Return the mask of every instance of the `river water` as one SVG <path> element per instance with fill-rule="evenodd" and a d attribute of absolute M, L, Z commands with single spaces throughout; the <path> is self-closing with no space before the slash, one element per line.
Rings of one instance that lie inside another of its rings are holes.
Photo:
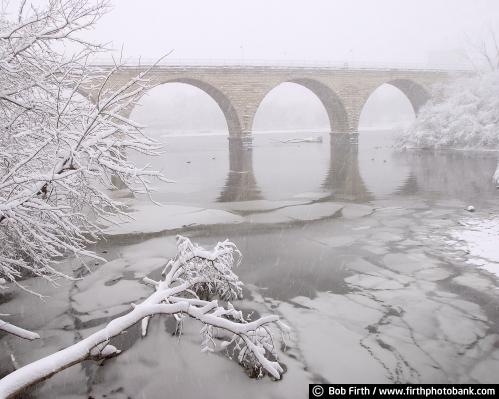
<path fill-rule="evenodd" d="M 200 352 L 199 323 L 187 321 L 181 338 L 172 335 L 173 320 L 154 317 L 148 336 L 142 339 L 136 327 L 112 343 L 125 352 L 99 366 L 89 362 L 70 368 L 25 395 L 30 398 L 196 398 L 305 398 L 311 382 L 347 383 L 392 382 L 497 382 L 499 373 L 499 218 L 499 193 L 491 179 L 498 160 L 495 152 L 394 152 L 393 131 L 361 132 L 358 137 L 305 132 L 255 134 L 251 143 L 243 143 L 220 135 L 160 136 L 166 145 L 165 155 L 149 161 L 177 183 L 159 184 L 153 198 L 165 204 L 162 208 L 151 204 L 144 198 L 131 198 L 119 192 L 133 209 L 134 222 L 107 228 L 108 237 L 94 247 L 110 262 L 92 266 L 93 273 L 76 282 L 63 282 L 56 288 L 36 279 L 25 282 L 48 297 L 45 303 L 22 292 L 9 292 L 1 299 L 0 313 L 13 313 L 12 321 L 40 332 L 42 340 L 21 344 L 17 338 L 0 336 L 0 372 L 5 374 L 13 368 L 72 343 L 102 327 L 110 319 L 129 310 L 131 305 L 152 292 L 139 281 L 145 275 L 155 276 L 175 250 L 175 234 L 184 234 L 207 248 L 228 237 L 237 244 L 245 257 L 237 272 L 247 287 L 240 308 L 260 314 L 278 313 L 292 330 L 281 342 L 280 359 L 286 370 L 281 381 L 249 379 L 241 368 L 221 352 L 207 355 Z M 69 259 L 60 267 L 77 275 L 83 270 Z M 472 213 L 465 210 L 471 204 L 477 210 Z"/>

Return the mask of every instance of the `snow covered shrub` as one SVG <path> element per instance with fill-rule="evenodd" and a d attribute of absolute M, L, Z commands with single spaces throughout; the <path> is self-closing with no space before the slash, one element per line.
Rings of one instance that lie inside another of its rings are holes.
<path fill-rule="evenodd" d="M 422 108 L 414 124 L 410 127 L 398 138 L 397 146 L 404 149 L 413 148 L 448 149 L 499 149 L 499 69 L 488 72 L 478 73 L 472 76 L 461 77 L 435 90 L 439 91 L 434 97 L 442 99 L 442 101 L 431 101 Z"/>

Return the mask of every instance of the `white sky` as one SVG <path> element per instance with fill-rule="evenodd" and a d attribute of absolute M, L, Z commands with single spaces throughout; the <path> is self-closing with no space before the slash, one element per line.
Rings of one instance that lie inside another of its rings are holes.
<path fill-rule="evenodd" d="M 113 47 L 120 48 L 123 43 L 126 56 L 156 58 L 173 49 L 171 58 L 180 59 L 312 60 L 387 63 L 391 62 L 412 63 L 426 63 L 433 52 L 433 62 L 439 63 L 456 57 L 452 51 L 465 48 L 469 37 L 474 41 L 488 37 L 491 27 L 499 33 L 499 0 L 250 0 L 115 0 L 113 11 L 101 20 L 96 30 L 88 35 L 102 42 L 111 42 Z M 444 51 L 441 57 L 435 58 L 434 51 Z"/>

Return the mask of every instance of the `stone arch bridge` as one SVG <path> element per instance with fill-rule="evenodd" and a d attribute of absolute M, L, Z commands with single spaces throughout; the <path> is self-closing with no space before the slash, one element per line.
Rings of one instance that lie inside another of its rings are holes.
<path fill-rule="evenodd" d="M 441 70 L 403 69 L 372 69 L 368 68 L 358 69 L 323 67 L 230 66 L 175 66 L 159 65 L 152 68 L 148 76 L 152 87 L 173 82 L 189 84 L 203 90 L 215 100 L 225 116 L 229 132 L 229 137 L 233 139 L 250 138 L 254 117 L 262 101 L 271 90 L 283 83 L 290 82 L 298 84 L 312 91 L 321 101 L 329 117 L 332 133 L 356 133 L 362 109 L 370 95 L 382 84 L 390 84 L 401 90 L 408 98 L 416 114 L 424 103 L 430 98 L 431 85 L 448 80 L 451 73 Z M 111 77 L 107 84 L 111 87 L 119 87 L 149 66 L 126 66 Z M 83 93 L 92 99 L 97 93 Z M 101 70 L 107 67 L 97 67 Z"/>

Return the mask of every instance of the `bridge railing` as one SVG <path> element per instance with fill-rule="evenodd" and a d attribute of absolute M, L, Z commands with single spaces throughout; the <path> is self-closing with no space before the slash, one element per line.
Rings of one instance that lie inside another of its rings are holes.
<path fill-rule="evenodd" d="M 122 60 L 120 64 L 126 67 L 148 66 L 156 63 L 158 67 L 176 67 L 231 68 L 239 67 L 250 68 L 259 68 L 263 67 L 280 69 L 287 68 L 348 69 L 373 70 L 409 70 L 454 71 L 467 71 L 472 69 L 464 65 L 413 63 L 389 62 L 380 63 L 372 62 L 350 62 L 334 60 L 286 60 L 282 59 L 278 60 L 262 59 L 190 59 L 166 58 L 157 63 L 157 59 L 132 57 Z M 90 64 L 100 66 L 110 66 L 114 64 L 113 60 L 109 58 L 94 58 Z"/>

